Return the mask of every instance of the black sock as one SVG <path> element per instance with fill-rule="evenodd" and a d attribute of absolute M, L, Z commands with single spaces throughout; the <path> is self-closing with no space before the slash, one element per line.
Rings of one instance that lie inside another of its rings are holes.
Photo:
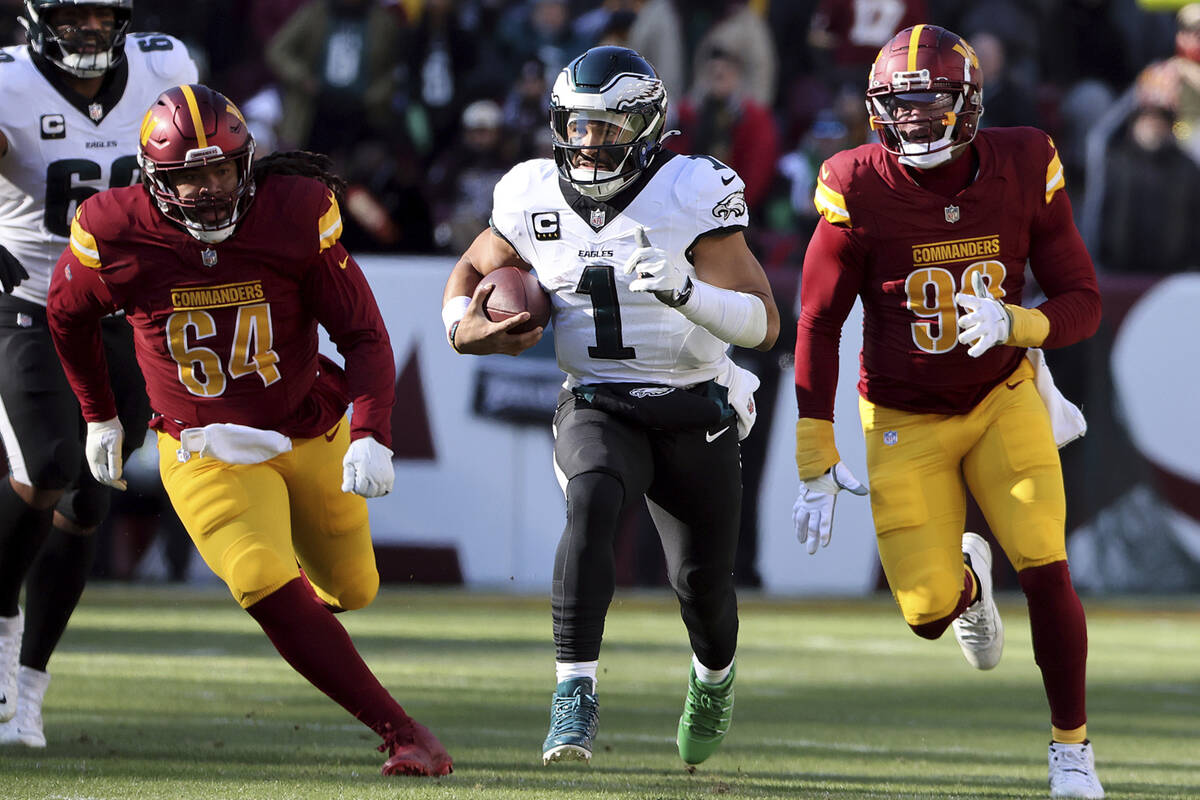
<path fill-rule="evenodd" d="M 11 617 L 18 613 L 18 602 L 23 582 L 32 562 L 51 527 L 53 508 L 35 509 L 28 504 L 17 494 L 8 478 L 3 476 L 0 480 L 0 616 Z"/>
<path fill-rule="evenodd" d="M 28 573 L 27 580 L 25 622 L 20 659 L 21 665 L 44 671 L 53 652 L 59 641 L 80 598 L 94 559 L 96 547 L 94 535 L 72 533 L 54 526 Z"/>

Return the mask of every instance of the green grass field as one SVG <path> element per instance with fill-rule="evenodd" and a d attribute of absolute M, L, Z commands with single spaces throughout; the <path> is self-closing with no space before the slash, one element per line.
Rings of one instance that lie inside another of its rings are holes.
<path fill-rule="evenodd" d="M 990 674 L 968 668 L 949 633 L 936 643 L 923 642 L 908 632 L 889 597 L 850 601 L 782 601 L 744 597 L 735 722 L 722 750 L 691 774 L 675 754 L 674 732 L 684 693 L 689 652 L 673 597 L 664 593 L 619 594 L 609 617 L 600 681 L 601 727 L 593 763 L 540 764 L 554 674 L 547 599 L 386 587 L 372 608 L 340 617 L 379 676 L 411 713 L 435 730 L 456 759 L 456 773 L 440 781 L 381 777 L 374 737 L 287 668 L 249 617 L 221 589 L 98 587 L 91 586 L 54 660 L 46 708 L 47 749 L 0 748 L 0 799 L 121 800 L 132 798 L 175 800 L 442 798 L 835 798 L 1044 798 L 1048 717 L 1019 595 L 1000 598 L 1009 634 L 1003 663 Z M 1085 599 L 1090 625 L 1090 731 L 1109 798 L 1200 798 L 1200 599 Z"/>

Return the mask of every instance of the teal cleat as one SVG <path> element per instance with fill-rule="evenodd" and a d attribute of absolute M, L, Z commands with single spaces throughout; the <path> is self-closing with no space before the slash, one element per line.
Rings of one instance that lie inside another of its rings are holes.
<path fill-rule="evenodd" d="M 559 682 L 552 698 L 550 729 L 543 745 L 543 764 L 547 765 L 554 761 L 565 760 L 582 760 L 589 763 L 592 753 L 592 742 L 598 729 L 598 699 L 593 690 L 594 682 L 588 678 L 575 678 Z"/>
<path fill-rule="evenodd" d="M 688 689 L 683 712 L 679 721 L 677 736 L 678 752 L 683 761 L 690 765 L 699 764 L 711 756 L 719 747 L 730 727 L 734 703 L 734 689 L 735 669 L 731 669 L 730 673 L 722 683 L 716 685 L 704 683 L 698 680 L 693 666 L 690 673 Z"/>

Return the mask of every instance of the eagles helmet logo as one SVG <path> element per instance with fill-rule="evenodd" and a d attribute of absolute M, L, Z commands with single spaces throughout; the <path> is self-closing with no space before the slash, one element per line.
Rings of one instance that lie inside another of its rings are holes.
<path fill-rule="evenodd" d="M 744 190 L 739 190 L 730 194 L 720 201 L 712 210 L 713 216 L 726 221 L 732 217 L 740 217 L 747 214 L 747 207 L 744 196 Z"/>

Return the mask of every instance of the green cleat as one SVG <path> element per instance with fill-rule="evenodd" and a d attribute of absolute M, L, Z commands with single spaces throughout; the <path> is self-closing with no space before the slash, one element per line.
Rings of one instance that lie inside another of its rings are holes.
<path fill-rule="evenodd" d="M 703 762 L 717 750 L 730 727 L 734 703 L 734 689 L 735 669 L 731 668 L 730 673 L 722 683 L 716 685 L 704 683 L 698 680 L 693 666 L 690 672 L 688 689 L 683 712 L 679 721 L 677 736 L 678 751 L 685 764 L 694 765 Z"/>
<path fill-rule="evenodd" d="M 598 699 L 594 691 L 594 682 L 588 678 L 575 678 L 560 682 L 552 698 L 550 729 L 543 745 L 543 764 L 547 765 L 554 761 L 574 759 L 589 762 L 592 754 L 592 742 L 596 734 L 598 725 Z"/>

